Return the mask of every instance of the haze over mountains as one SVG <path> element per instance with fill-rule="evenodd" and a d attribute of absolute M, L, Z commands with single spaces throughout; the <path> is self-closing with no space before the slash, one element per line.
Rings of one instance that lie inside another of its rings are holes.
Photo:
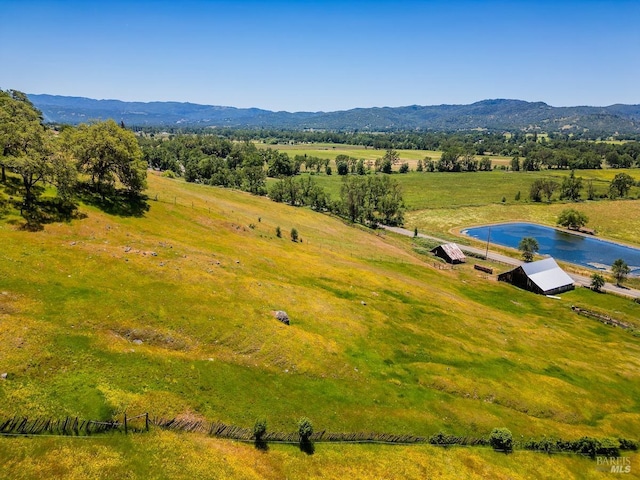
<path fill-rule="evenodd" d="M 177 102 L 125 102 L 117 100 L 98 100 L 81 97 L 58 96 L 42 94 L 28 94 L 29 98 L 42 113 L 46 122 L 75 124 L 96 120 L 114 119 L 130 126 L 183 127 L 211 127 L 338 130 L 345 131 L 373 131 L 418 130 L 453 131 L 478 129 L 499 130 L 523 130 L 534 131 L 600 134 L 607 135 L 640 133 L 640 105 L 628 105 L 618 104 L 605 107 L 580 106 L 576 107 L 553 107 L 545 103 L 503 99 L 485 100 L 468 105 L 452 105 L 358 108 L 344 111 L 326 112 L 277 112 L 255 108 L 240 108 Z"/>

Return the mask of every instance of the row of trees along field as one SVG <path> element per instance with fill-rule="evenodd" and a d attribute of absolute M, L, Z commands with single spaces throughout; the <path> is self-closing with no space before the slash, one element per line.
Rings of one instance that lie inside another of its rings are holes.
<path fill-rule="evenodd" d="M 1 181 L 4 191 L 10 198 L 0 197 L 4 210 L 12 203 L 25 219 L 27 228 L 37 228 L 48 221 L 69 218 L 77 207 L 77 198 L 106 206 L 114 204 L 124 199 L 128 205 L 139 198 L 146 185 L 146 165 L 135 135 L 112 121 L 62 128 L 57 130 L 44 126 L 41 113 L 33 105 L 24 93 L 14 90 L 0 91 L 0 155 Z M 44 196 L 47 187 L 53 187 L 56 196 Z"/>
<path fill-rule="evenodd" d="M 627 168 L 640 165 L 640 143 L 638 138 L 631 138 L 624 142 L 608 142 L 589 136 L 589 131 L 581 135 L 564 135 L 553 133 L 546 135 L 536 133 L 514 132 L 508 134 L 492 132 L 461 132 L 455 133 L 433 132 L 405 132 L 387 133 L 295 131 L 217 129 L 215 135 L 235 141 L 259 141 L 271 145 L 286 144 L 324 143 L 357 145 L 380 150 L 397 149 L 451 151 L 459 156 L 477 155 L 484 156 L 498 155 L 518 158 L 518 165 L 513 169 L 534 170 L 542 168 L 560 168 L 573 169 L 600 168 L 603 162 L 613 168 Z M 153 136 L 161 130 L 155 129 L 145 129 L 149 135 Z M 190 133 L 203 132 L 201 128 Z"/>
<path fill-rule="evenodd" d="M 163 140 L 141 139 L 144 157 L 152 168 L 164 170 L 166 175 L 184 175 L 186 181 L 239 189 L 259 195 L 268 194 L 272 200 L 298 206 L 308 206 L 319 211 L 329 211 L 355 222 L 373 226 L 381 222 L 392 224 L 402 224 L 404 205 L 401 189 L 396 181 L 387 176 L 365 175 L 369 170 L 362 161 L 343 155 L 337 159 L 337 170 L 345 177 L 338 200 L 332 200 L 311 176 L 296 177 L 303 165 L 307 171 L 318 172 L 323 168 L 325 172 L 331 174 L 328 159 L 297 155 L 292 158 L 286 153 L 271 148 L 259 149 L 251 142 L 236 142 L 210 135 L 182 135 Z M 267 190 L 267 177 L 279 179 Z M 361 176 L 345 176 L 350 171 Z"/>

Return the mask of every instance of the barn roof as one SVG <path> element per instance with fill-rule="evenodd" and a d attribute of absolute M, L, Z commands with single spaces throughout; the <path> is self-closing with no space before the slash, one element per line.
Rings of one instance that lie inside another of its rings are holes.
<path fill-rule="evenodd" d="M 452 260 L 463 262 L 467 259 L 459 247 L 456 243 L 449 243 L 445 244 L 440 245 L 440 246 L 447 256 Z"/>
<path fill-rule="evenodd" d="M 550 257 L 539 261 L 523 264 L 521 267 L 528 277 L 544 292 L 550 291 L 568 285 L 573 285 L 573 279 L 561 269 L 553 258 Z"/>

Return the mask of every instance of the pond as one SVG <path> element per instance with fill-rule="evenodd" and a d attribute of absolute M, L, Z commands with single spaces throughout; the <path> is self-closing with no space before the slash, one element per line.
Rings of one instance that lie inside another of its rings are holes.
<path fill-rule="evenodd" d="M 549 255 L 559 260 L 601 270 L 609 268 L 615 260 L 621 258 L 629 265 L 632 275 L 636 276 L 640 275 L 640 249 L 634 248 L 587 236 L 569 233 L 557 229 L 529 223 L 509 223 L 465 229 L 462 233 L 485 242 L 489 236 L 489 242 L 516 249 L 522 238 L 527 237 L 534 237 L 540 246 L 539 253 L 545 255 Z"/>

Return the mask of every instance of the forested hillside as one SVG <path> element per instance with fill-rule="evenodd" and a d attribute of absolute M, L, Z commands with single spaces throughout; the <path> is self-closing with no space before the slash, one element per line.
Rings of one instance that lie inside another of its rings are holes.
<path fill-rule="evenodd" d="M 593 136 L 622 134 L 627 135 L 640 133 L 640 105 L 614 105 L 607 107 L 553 107 L 542 102 L 528 102 L 517 100 L 486 100 L 467 105 L 412 106 L 375 108 L 358 108 L 345 111 L 327 112 L 275 112 L 256 108 L 244 109 L 225 106 L 213 106 L 174 102 L 124 102 L 116 100 L 97 100 L 79 97 L 70 97 L 46 95 L 29 95 L 30 99 L 43 113 L 47 122 L 75 124 L 92 120 L 112 119 L 136 126 L 158 126 L 260 128 L 312 129 L 376 131 L 414 130 L 451 131 L 479 129 L 516 131 L 520 130 L 550 132 L 580 133 L 589 132 Z"/>

